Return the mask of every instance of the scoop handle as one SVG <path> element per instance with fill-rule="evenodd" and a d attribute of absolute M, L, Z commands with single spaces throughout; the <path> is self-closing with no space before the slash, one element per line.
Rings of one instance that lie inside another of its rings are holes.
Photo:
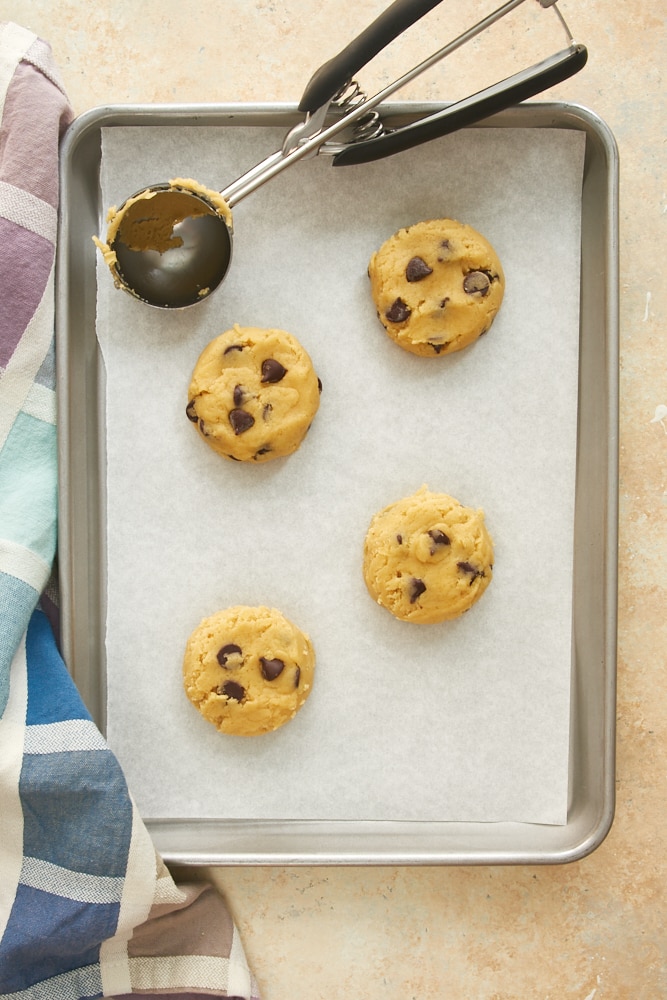
<path fill-rule="evenodd" d="M 366 141 L 352 142 L 333 157 L 333 166 L 360 164 L 377 160 L 411 148 L 480 121 L 536 95 L 566 79 L 583 68 L 587 60 L 587 48 L 581 44 L 575 45 L 531 68 L 515 75 L 464 100 L 415 122 Z"/>
<path fill-rule="evenodd" d="M 359 70 L 392 41 L 442 1 L 440 0 L 396 0 L 338 54 L 324 64 L 315 72 L 306 86 L 299 104 L 299 112 L 313 113 L 333 97 Z"/>

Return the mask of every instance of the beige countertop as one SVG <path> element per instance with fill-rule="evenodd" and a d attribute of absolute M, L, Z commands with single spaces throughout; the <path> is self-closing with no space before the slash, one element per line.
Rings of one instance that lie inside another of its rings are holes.
<path fill-rule="evenodd" d="M 620 531 L 616 817 L 609 836 L 593 854 L 569 865 L 538 867 L 223 868 L 201 872 L 219 886 L 234 913 L 265 1000 L 356 998 L 360 1000 L 435 1000 L 441 998 L 561 1000 L 656 1000 L 667 995 L 666 887 L 664 846 L 667 696 L 667 422 L 653 419 L 658 407 L 667 405 L 667 358 L 663 252 L 667 214 L 664 126 L 667 108 L 663 72 L 667 59 L 664 4 L 562 1 L 561 7 L 576 36 L 590 49 L 587 68 L 545 96 L 590 106 L 612 128 L 620 149 L 621 302 Z M 4 0 L 1 15 L 37 32 L 51 44 L 76 114 L 98 105 L 123 103 L 297 101 L 310 73 L 368 24 L 384 6 L 379 0 L 312 2 L 305 0 L 162 0 L 85 4 L 80 0 Z M 439 47 L 428 39 L 432 30 L 442 45 L 454 29 L 471 24 L 487 6 L 450 0 L 359 75 L 367 89 L 374 91 Z M 459 75 L 465 90 L 478 89 L 481 69 L 469 55 L 454 73 L 439 66 L 398 96 L 451 101 Z M 506 66 L 505 53 L 521 58 L 523 35 L 504 28 L 501 40 L 484 61 L 485 72 Z"/>

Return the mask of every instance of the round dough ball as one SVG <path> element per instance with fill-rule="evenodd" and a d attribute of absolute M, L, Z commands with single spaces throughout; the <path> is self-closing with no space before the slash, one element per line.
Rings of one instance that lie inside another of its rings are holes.
<path fill-rule="evenodd" d="M 295 337 L 282 330 L 235 326 L 208 343 L 197 360 L 190 382 L 186 414 L 206 443 L 224 458 L 239 461 L 262 462 L 292 454 L 300 445 L 319 407 L 321 385 L 308 354 Z"/>
<path fill-rule="evenodd" d="M 266 607 L 232 606 L 204 619 L 188 638 L 183 663 L 183 677 L 186 694 L 207 721 L 211 722 L 220 732 L 245 736 L 257 735 L 275 730 L 293 718 L 309 696 L 314 676 L 315 654 L 309 637 L 275 609 Z"/>
<path fill-rule="evenodd" d="M 483 511 L 465 507 L 449 495 L 431 492 L 425 485 L 414 494 L 389 505 L 373 517 L 365 539 L 363 575 L 371 596 L 398 619 L 416 623 L 434 623 L 456 618 L 469 609 L 482 595 L 491 582 L 493 566 L 493 543 L 485 525 Z"/>
<path fill-rule="evenodd" d="M 426 220 L 400 230 L 388 239 L 372 257 L 369 266 L 372 295 L 380 321 L 389 337 L 407 351 L 424 357 L 436 357 L 463 349 L 489 329 L 502 303 L 505 281 L 500 260 L 488 240 L 471 227 L 451 219 Z"/>

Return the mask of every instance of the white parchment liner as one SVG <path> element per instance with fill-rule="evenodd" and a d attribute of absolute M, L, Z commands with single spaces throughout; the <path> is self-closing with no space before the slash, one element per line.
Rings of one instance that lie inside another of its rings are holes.
<path fill-rule="evenodd" d="M 144 817 L 396 819 L 565 823 L 567 802 L 573 521 L 578 353 L 580 220 L 584 136 L 569 130 L 478 129 L 462 132 L 375 164 L 334 170 L 325 156 L 296 164 L 236 207 L 233 266 L 223 286 L 209 300 L 181 312 L 150 309 L 117 290 L 99 264 L 97 330 L 107 369 L 108 606 L 107 611 L 108 735 Z M 505 301 L 491 331 L 466 352 L 430 360 L 409 356 L 385 337 L 370 300 L 366 270 L 371 252 L 400 226 L 442 215 L 468 222 L 487 235 L 502 259 L 507 281 Z M 254 467 L 225 462 L 204 445 L 184 415 L 189 377 L 201 348 L 233 323 L 286 328 L 305 345 L 323 382 L 322 405 L 303 447 L 289 458 Z M 369 598 L 360 573 L 363 538 L 373 512 L 424 484 L 484 510 L 496 547 L 493 583 L 478 605 L 456 622 L 424 627 L 398 622 Z M 222 736 L 191 707 L 182 690 L 181 669 L 184 641 L 203 616 L 234 603 L 274 605 L 311 635 L 319 659 L 312 696 L 294 720 L 273 734 L 252 738 Z M 145 185 L 187 175 L 217 190 L 282 143 L 283 128 L 121 127 L 103 130 L 102 204 L 116 204 Z"/>

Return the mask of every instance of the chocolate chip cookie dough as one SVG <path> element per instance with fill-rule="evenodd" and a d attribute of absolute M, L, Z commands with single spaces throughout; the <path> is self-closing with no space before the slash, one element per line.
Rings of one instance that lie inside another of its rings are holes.
<path fill-rule="evenodd" d="M 186 694 L 204 717 L 223 733 L 245 736 L 259 735 L 275 730 L 293 718 L 309 696 L 314 676 L 315 654 L 309 637 L 277 610 L 266 607 L 232 606 L 204 619 L 192 633 L 187 642 L 183 664 L 183 677 Z"/>
<path fill-rule="evenodd" d="M 492 580 L 493 560 L 493 544 L 485 524 L 483 510 L 467 508 L 449 495 L 431 492 L 426 485 L 414 494 L 391 504 L 373 516 L 364 544 L 363 576 L 371 596 L 398 619 L 416 623 L 434 623 L 456 618 L 469 609 L 482 595 Z"/>
<path fill-rule="evenodd" d="M 262 462 L 289 455 L 298 449 L 319 407 L 321 385 L 308 354 L 294 336 L 282 330 L 235 326 L 205 346 L 196 364 L 190 381 L 186 414 L 206 443 L 225 458 L 238 461 Z"/>
<path fill-rule="evenodd" d="M 503 300 L 505 280 L 501 264 L 495 251 L 487 239 L 471 227 L 451 219 L 433 219 L 403 228 L 389 238 L 371 258 L 368 270 L 372 295 L 380 321 L 389 337 L 407 351 L 424 357 L 433 357 L 458 351 L 469 345 L 490 328 Z"/>

